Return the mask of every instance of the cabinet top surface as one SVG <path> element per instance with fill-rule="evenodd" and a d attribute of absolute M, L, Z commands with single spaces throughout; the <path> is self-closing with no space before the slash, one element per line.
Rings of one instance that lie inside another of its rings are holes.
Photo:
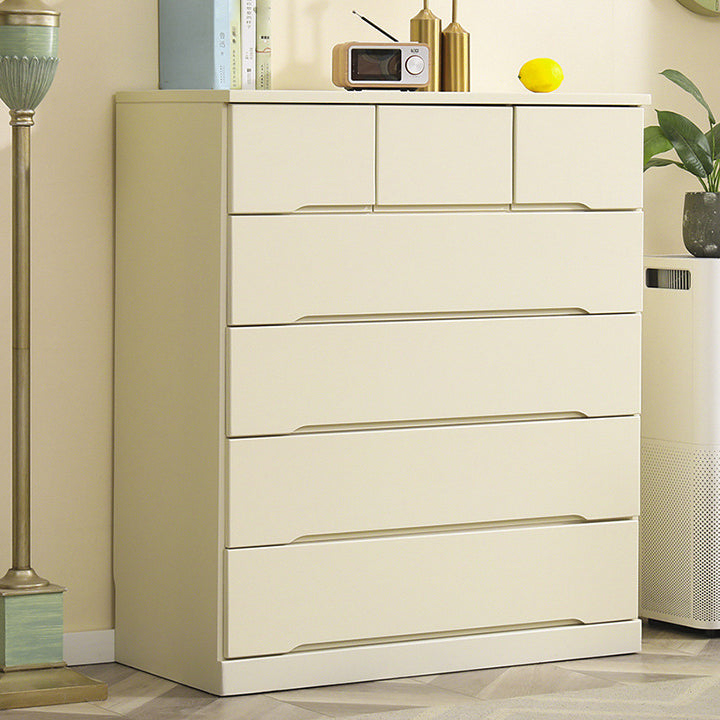
<path fill-rule="evenodd" d="M 635 93 L 547 93 L 536 94 L 530 92 L 494 93 L 407 92 L 384 90 L 374 91 L 370 90 L 350 92 L 343 90 L 279 90 L 259 91 L 225 90 L 153 90 L 149 91 L 121 92 L 116 95 L 116 103 L 159 103 L 163 102 L 220 103 L 257 103 L 342 104 L 361 105 L 365 104 L 416 105 L 536 105 L 559 106 L 641 106 L 650 104 L 650 95 Z"/>

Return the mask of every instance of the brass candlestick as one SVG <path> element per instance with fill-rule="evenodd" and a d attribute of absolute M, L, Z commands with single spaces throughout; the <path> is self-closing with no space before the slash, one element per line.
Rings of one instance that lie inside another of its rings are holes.
<path fill-rule="evenodd" d="M 431 62 L 430 80 L 428 86 L 419 90 L 426 91 L 437 91 L 441 89 L 441 20 L 432 13 L 428 6 L 428 0 L 424 0 L 424 7 L 410 22 L 410 37 L 412 42 L 426 43 L 429 47 Z"/>
<path fill-rule="evenodd" d="M 63 588 L 53 584 L 35 574 L 30 561 L 30 164 L 30 130 L 34 122 L 34 112 L 51 86 L 58 62 L 57 57 L 59 14 L 38 0 L 4 0 L 0 5 L 0 99 L 9 107 L 12 132 L 12 243 L 13 271 L 12 446 L 12 566 L 0 581 L 0 709 L 16 708 L 104 699 L 107 695 L 107 686 L 66 667 L 63 658 Z"/>
<path fill-rule="evenodd" d="M 470 88 L 470 78 L 469 33 L 463 29 L 457 21 L 457 0 L 453 0 L 452 9 L 452 21 L 442 33 L 442 91 L 468 92 Z"/>

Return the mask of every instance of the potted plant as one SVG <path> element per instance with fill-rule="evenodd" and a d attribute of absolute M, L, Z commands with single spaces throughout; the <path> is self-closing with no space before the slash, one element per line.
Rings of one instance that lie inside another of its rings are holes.
<path fill-rule="evenodd" d="M 692 255 L 699 257 L 720 257 L 720 128 L 713 114 L 699 89 L 680 71 L 669 69 L 660 73 L 690 94 L 703 106 L 708 116 L 709 130 L 704 132 L 690 120 L 682 115 L 668 111 L 657 111 L 658 125 L 646 127 L 644 133 L 644 170 L 654 167 L 675 165 L 697 177 L 703 188 L 703 192 L 687 192 L 685 198 L 683 220 L 683 239 L 685 246 Z M 674 150 L 679 160 L 655 156 Z"/>

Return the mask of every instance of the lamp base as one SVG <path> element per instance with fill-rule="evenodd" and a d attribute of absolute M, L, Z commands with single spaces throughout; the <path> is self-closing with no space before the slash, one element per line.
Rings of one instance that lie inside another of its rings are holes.
<path fill-rule="evenodd" d="M 50 585 L 49 581 L 37 575 L 32 568 L 21 570 L 10 568 L 7 572 L 0 580 L 0 590 L 6 589 L 9 590 L 29 590 L 37 588 L 43 588 Z"/>
<path fill-rule="evenodd" d="M 28 590 L 9 590 L 0 588 L 0 671 L 4 672 L 20 670 L 39 669 L 63 666 L 63 598 L 64 588 L 52 584 L 44 587 Z"/>
<path fill-rule="evenodd" d="M 107 684 L 90 678 L 68 667 L 46 669 L 18 671 L 7 673 L 0 673 L 0 710 L 105 700 L 108 695 Z"/>

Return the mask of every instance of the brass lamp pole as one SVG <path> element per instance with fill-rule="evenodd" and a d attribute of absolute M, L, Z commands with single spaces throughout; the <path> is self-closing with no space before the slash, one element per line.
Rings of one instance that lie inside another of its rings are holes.
<path fill-rule="evenodd" d="M 6 0 L 0 4 L 0 97 L 10 110 L 12 131 L 13 307 L 13 389 L 12 396 L 13 458 L 13 500 L 12 567 L 0 581 L 0 588 L 20 590 L 48 586 L 49 582 L 36 574 L 30 563 L 30 129 L 34 122 L 34 112 L 52 84 L 58 62 L 57 54 L 59 14 L 36 1 Z"/>
<path fill-rule="evenodd" d="M 107 697 L 107 686 L 66 667 L 63 658 L 63 588 L 49 583 L 32 569 L 30 558 L 30 160 L 30 133 L 35 111 L 52 84 L 57 66 L 59 14 L 38 0 L 3 0 L 0 4 L 0 99 L 9 107 L 12 130 L 12 217 L 13 299 L 12 418 L 13 449 L 12 469 L 12 566 L 0 580 L 0 709 L 100 700 Z"/>

